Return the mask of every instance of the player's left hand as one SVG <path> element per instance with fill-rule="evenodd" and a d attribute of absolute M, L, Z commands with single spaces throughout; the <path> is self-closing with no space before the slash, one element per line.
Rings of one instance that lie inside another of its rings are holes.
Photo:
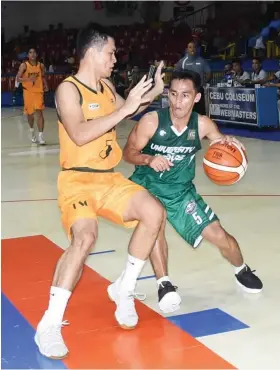
<path fill-rule="evenodd" d="M 161 61 L 157 68 L 155 75 L 154 81 L 155 83 L 154 88 L 156 91 L 157 95 L 163 94 L 162 93 L 164 89 L 164 83 L 163 79 L 165 75 L 166 74 L 162 73 L 162 70 L 164 66 L 164 62 L 162 61 Z"/>
<path fill-rule="evenodd" d="M 232 136 L 227 135 L 223 135 L 223 136 L 217 139 L 212 141 L 210 144 L 210 146 L 216 143 L 220 143 L 223 144 L 227 142 L 230 146 L 233 142 L 234 143 L 240 147 L 245 151 L 246 150 L 244 146 L 239 140 Z"/>
<path fill-rule="evenodd" d="M 44 87 L 44 92 L 48 92 L 49 90 L 48 86 L 46 84 Z"/>

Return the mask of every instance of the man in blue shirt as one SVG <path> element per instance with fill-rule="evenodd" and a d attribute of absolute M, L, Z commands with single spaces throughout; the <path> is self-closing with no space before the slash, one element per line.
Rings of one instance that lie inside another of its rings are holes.
<path fill-rule="evenodd" d="M 210 82 L 212 76 L 210 67 L 207 61 L 203 58 L 197 55 L 196 44 L 192 41 L 187 44 L 187 55 L 178 61 L 174 69 L 178 71 L 190 70 L 198 73 L 200 76 L 202 82 L 202 86 L 200 92 L 202 95 L 200 101 L 194 105 L 194 111 L 202 115 L 206 114 L 205 104 L 205 100 L 204 87 L 206 84 Z"/>

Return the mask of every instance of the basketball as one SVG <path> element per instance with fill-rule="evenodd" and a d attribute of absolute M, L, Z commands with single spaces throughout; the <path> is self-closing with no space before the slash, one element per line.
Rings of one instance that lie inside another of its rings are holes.
<path fill-rule="evenodd" d="M 245 152 L 239 145 L 234 142 L 230 144 L 226 142 L 227 143 L 216 143 L 209 147 L 203 159 L 203 166 L 205 173 L 209 179 L 213 182 L 218 185 L 231 185 L 240 181 L 245 174 L 247 169 L 248 164 L 247 157 Z"/>

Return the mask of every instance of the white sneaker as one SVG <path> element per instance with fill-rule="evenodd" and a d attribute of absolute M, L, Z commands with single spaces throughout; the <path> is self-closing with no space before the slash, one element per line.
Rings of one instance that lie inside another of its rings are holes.
<path fill-rule="evenodd" d="M 43 136 L 43 133 L 39 133 L 38 140 L 40 145 L 46 145 L 46 143 Z"/>
<path fill-rule="evenodd" d="M 146 296 L 145 294 L 141 294 L 127 291 L 120 291 L 121 280 L 122 276 L 107 288 L 107 292 L 110 299 L 115 302 L 117 308 L 115 312 L 115 317 L 118 323 L 122 328 L 127 330 L 135 328 L 138 322 L 138 315 L 136 311 L 134 302 L 134 298 L 141 300 L 145 300 Z"/>
<path fill-rule="evenodd" d="M 39 323 L 34 339 L 38 347 L 41 354 L 49 358 L 53 359 L 57 359 L 57 360 L 65 358 L 68 354 L 68 349 L 65 344 L 61 334 L 61 328 L 64 326 L 69 324 L 68 321 L 64 321 L 59 324 L 51 324 L 43 328 L 41 323 Z"/>

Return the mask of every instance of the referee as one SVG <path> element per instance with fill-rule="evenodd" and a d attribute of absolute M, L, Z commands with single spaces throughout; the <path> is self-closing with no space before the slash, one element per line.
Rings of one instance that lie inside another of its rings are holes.
<path fill-rule="evenodd" d="M 178 71 L 190 70 L 196 72 L 200 75 L 202 83 L 201 91 L 200 92 L 202 96 L 199 102 L 194 105 L 194 111 L 202 115 L 206 115 L 205 98 L 204 86 L 209 83 L 212 77 L 211 70 L 209 65 L 205 59 L 199 56 L 197 56 L 195 43 L 192 41 L 187 44 L 187 55 L 178 61 L 175 67 L 175 70 Z"/>

